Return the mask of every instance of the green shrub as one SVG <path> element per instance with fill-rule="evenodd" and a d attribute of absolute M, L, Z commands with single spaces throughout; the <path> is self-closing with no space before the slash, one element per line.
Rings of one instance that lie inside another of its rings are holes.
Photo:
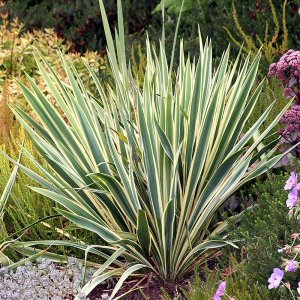
<path fill-rule="evenodd" d="M 250 52 L 255 53 L 262 47 L 263 57 L 261 64 L 262 70 L 267 70 L 270 64 L 280 55 L 288 50 L 288 31 L 286 21 L 287 0 L 283 1 L 281 12 L 281 21 L 279 18 L 272 0 L 268 0 L 268 5 L 271 15 L 271 24 L 269 19 L 266 20 L 260 19 L 259 22 L 266 22 L 263 28 L 264 32 L 261 32 L 262 29 L 257 30 L 254 35 L 247 34 L 241 24 L 234 2 L 232 2 L 232 16 L 234 24 L 234 30 L 230 29 L 226 26 L 225 28 L 232 41 L 247 54 Z M 244 45 L 242 46 L 242 41 Z"/>
<path fill-rule="evenodd" d="M 254 285 L 251 280 L 246 273 L 242 273 L 241 270 L 225 277 L 221 278 L 219 270 L 210 270 L 206 269 L 203 275 L 204 279 L 199 277 L 199 275 L 195 276 L 190 282 L 188 291 L 183 293 L 187 300 L 212 300 L 215 293 L 221 280 L 226 281 L 226 294 L 232 297 L 236 300 L 274 300 L 271 295 L 266 286 L 262 286 Z M 224 296 L 225 300 L 228 297 Z"/>
<path fill-rule="evenodd" d="M 246 129 L 250 128 L 261 115 L 273 101 L 275 101 L 274 105 L 268 117 L 262 126 L 262 129 L 265 129 L 286 105 L 288 101 L 283 95 L 283 88 L 278 86 L 277 80 L 272 79 L 267 79 L 264 83 L 263 88 L 259 102 L 252 112 L 250 117 Z M 274 134 L 278 129 L 282 127 L 282 124 L 278 123 L 273 130 Z"/>
<path fill-rule="evenodd" d="M 61 38 L 51 29 L 46 29 L 43 31 L 24 32 L 24 25 L 15 19 L 11 22 L 8 21 L 7 14 L 2 13 L 0 16 L 0 103 L 0 143 L 4 142 L 10 138 L 8 133 L 12 130 L 14 134 L 18 135 L 18 125 L 15 121 L 11 112 L 7 105 L 9 102 L 20 104 L 29 113 L 29 109 L 24 101 L 17 86 L 16 79 L 25 83 L 25 72 L 36 79 L 38 85 L 46 94 L 49 100 L 53 102 L 54 100 L 46 89 L 46 87 L 37 69 L 32 52 L 35 46 L 40 50 L 55 69 L 58 77 L 66 83 L 68 82 L 63 72 L 63 67 L 60 63 L 58 49 L 65 55 L 67 61 L 72 60 L 83 81 L 89 90 L 93 91 L 94 87 L 83 62 L 82 58 L 86 60 L 91 66 L 102 78 L 106 78 L 108 74 L 106 66 L 106 58 L 99 55 L 95 52 L 87 52 L 81 56 L 77 53 L 68 53 L 71 47 L 70 43 L 65 41 Z"/>
<path fill-rule="evenodd" d="M 219 59 L 221 57 L 223 50 L 227 48 L 230 40 L 222 26 L 226 24 L 231 24 L 231 0 L 223 0 L 219 1 L 213 0 L 200 0 L 194 1 L 186 0 L 184 10 L 182 14 L 181 23 L 178 34 L 185 42 L 185 49 L 192 57 L 197 56 L 198 46 L 199 42 L 198 37 L 198 24 L 203 36 L 211 38 L 214 44 L 213 50 L 215 59 Z M 167 9 L 165 19 L 167 20 L 165 26 L 167 44 L 166 42 L 167 52 L 171 52 L 171 42 L 173 39 L 177 20 L 182 1 L 180 0 L 172 0 L 170 1 L 165 1 Z M 160 28 L 159 29 L 155 23 L 154 25 L 148 27 L 150 36 L 153 40 Z M 161 0 L 158 8 L 162 9 L 162 2 Z M 236 49 L 232 49 L 234 50 L 233 54 L 236 55 L 237 53 Z M 157 9 L 156 15 L 160 14 Z"/>
<path fill-rule="evenodd" d="M 25 25 L 26 30 L 53 28 L 58 35 L 72 42 L 72 50 L 83 53 L 88 50 L 92 51 L 105 52 L 106 45 L 102 22 L 99 9 L 98 0 L 58 0 L 54 1 L 42 0 L 35 1 L 27 0 L 7 0 L 7 10 L 10 17 L 18 17 Z M 137 0 L 123 1 L 124 5 L 124 14 L 127 34 L 131 34 L 140 35 L 144 33 L 146 28 L 151 22 L 156 23 L 157 17 L 158 16 L 151 14 L 158 1 Z M 105 3 L 109 22 L 112 29 L 117 25 L 117 9 L 115 0 L 106 0 Z"/>
<path fill-rule="evenodd" d="M 240 45 L 244 42 L 245 53 L 255 50 L 263 46 L 263 52 L 262 63 L 260 67 L 261 75 L 264 76 L 267 72 L 268 65 L 273 58 L 277 55 L 281 55 L 288 47 L 297 49 L 299 46 L 299 28 L 298 23 L 300 18 L 298 14 L 299 1 L 295 2 L 277 1 L 265 0 L 267 1 L 243 0 L 205 0 L 191 1 L 187 0 L 185 9 L 182 15 L 181 27 L 179 29 L 179 37 L 184 38 L 187 50 L 193 57 L 196 53 L 197 45 L 198 25 L 199 23 L 202 34 L 211 38 L 215 43 L 214 51 L 215 57 L 220 57 L 224 48 L 231 42 L 235 41 L 232 45 L 232 49 L 235 54 L 240 50 Z M 171 0 L 165 2 L 168 9 L 166 13 L 166 37 L 171 40 L 174 35 L 181 0 Z M 157 27 L 152 31 L 150 26 L 149 28 L 150 34 L 156 35 Z"/>
<path fill-rule="evenodd" d="M 267 286 L 270 275 L 274 267 L 280 267 L 282 254 L 278 252 L 278 249 L 291 242 L 290 235 L 295 232 L 299 232 L 299 221 L 288 217 L 288 209 L 285 204 L 287 197 L 287 193 L 283 188 L 287 179 L 288 179 L 290 174 L 277 170 L 269 174 L 264 180 L 256 182 L 253 186 L 243 193 L 243 197 L 246 197 L 255 203 L 253 209 L 245 211 L 241 220 L 238 224 L 232 223 L 229 228 L 228 232 L 232 239 L 236 239 L 240 241 L 238 244 L 241 249 L 235 253 L 241 263 L 240 267 L 251 285 Z M 272 291 L 273 299 L 289 299 L 288 291 L 284 289 L 276 289 Z M 297 285 L 300 273 L 299 270 L 294 273 L 288 273 L 284 276 L 293 286 Z M 224 268 L 233 253 L 224 249 L 225 255 L 220 261 Z"/>

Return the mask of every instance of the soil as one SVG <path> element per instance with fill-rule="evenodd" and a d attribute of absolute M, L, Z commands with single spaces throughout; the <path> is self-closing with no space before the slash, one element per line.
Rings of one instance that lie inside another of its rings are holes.
<path fill-rule="evenodd" d="M 189 283 L 191 279 L 195 274 L 193 271 L 187 274 L 176 283 L 168 283 L 161 280 L 156 275 L 152 273 L 145 275 L 145 277 L 141 278 L 132 279 L 125 281 L 121 289 L 118 293 L 116 297 L 125 294 L 127 294 L 120 299 L 127 300 L 159 300 L 163 299 L 162 295 L 169 295 L 170 299 L 187 300 L 183 292 L 189 289 Z M 113 289 L 116 282 L 113 283 L 111 282 L 110 286 L 105 285 L 101 285 L 94 289 L 89 296 L 89 300 L 106 300 L 106 297 L 102 299 L 102 295 L 107 294 L 108 297 Z M 216 262 L 216 257 L 221 255 L 221 252 L 217 252 L 214 256 L 215 257 L 208 260 L 208 264 L 206 265 L 210 270 L 214 270 Z M 201 279 L 205 281 L 205 273 L 201 266 L 205 267 L 199 263 L 198 268 L 198 275 Z"/>
<path fill-rule="evenodd" d="M 182 280 L 176 284 L 162 282 L 162 281 L 155 278 L 151 273 L 150 276 L 146 276 L 138 279 L 129 281 L 124 283 L 123 287 L 117 295 L 118 296 L 127 293 L 132 289 L 134 290 L 127 294 L 121 299 L 128 300 L 143 300 L 147 299 L 152 300 L 157 300 L 162 299 L 163 292 L 164 290 L 164 294 L 169 294 L 172 299 L 179 295 L 182 297 L 179 299 L 185 299 L 183 296 L 182 289 L 186 290 L 188 287 L 188 278 Z M 89 298 L 92 300 L 102 300 L 102 295 L 106 294 L 110 295 L 113 288 L 109 289 L 104 286 L 99 286 L 91 293 Z"/>
<path fill-rule="evenodd" d="M 188 290 L 189 286 L 189 282 L 191 278 L 194 274 L 194 272 L 190 272 L 177 283 L 166 283 L 159 279 L 153 274 L 147 274 L 144 278 L 140 278 L 133 280 L 128 281 L 124 283 L 122 288 L 117 295 L 118 296 L 129 292 L 121 299 L 126 300 L 158 300 L 163 299 L 162 296 L 168 294 L 171 299 L 178 299 L 183 300 L 187 298 L 184 296 L 183 291 Z M 103 300 L 102 295 L 106 294 L 110 295 L 114 287 L 109 288 L 103 285 L 104 286 L 98 286 L 89 296 L 90 300 Z M 205 280 L 203 271 L 200 271 L 198 275 L 204 280 Z"/>

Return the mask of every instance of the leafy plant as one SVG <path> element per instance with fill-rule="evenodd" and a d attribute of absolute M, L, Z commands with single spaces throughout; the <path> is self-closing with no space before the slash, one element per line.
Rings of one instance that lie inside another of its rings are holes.
<path fill-rule="evenodd" d="M 184 1 L 178 0 L 163 0 L 156 6 L 155 11 L 159 11 L 164 9 L 162 8 L 169 10 L 167 11 L 172 12 L 178 14 L 179 14 L 181 9 L 182 3 Z M 191 0 L 185 0 L 183 4 L 182 11 L 189 11 L 193 9 L 194 6 L 195 8 L 195 1 Z M 198 6 L 201 7 L 201 5 L 205 5 L 207 1 L 203 0 L 198 0 L 196 1 Z"/>
<path fill-rule="evenodd" d="M 24 24 L 26 30 L 53 28 L 57 34 L 72 43 L 71 48 L 77 52 L 84 53 L 88 50 L 93 51 L 97 51 L 100 53 L 105 53 L 105 37 L 97 1 L 93 0 L 87 0 L 83 1 L 77 0 L 57 0 L 53 3 L 46 0 L 33 1 L 29 0 L 6 0 L 6 7 L 9 17 L 18 17 Z M 126 34 L 135 34 L 137 38 L 144 33 L 146 28 L 149 24 L 155 24 L 158 16 L 151 14 L 156 5 L 158 0 L 149 1 L 145 0 L 127 0 L 123 2 L 125 18 Z M 110 26 L 113 29 L 117 23 L 117 9 L 115 0 L 106 0 L 106 10 Z"/>
<path fill-rule="evenodd" d="M 253 285 L 250 279 L 246 273 L 239 269 L 239 272 L 235 272 L 222 279 L 226 281 L 226 294 L 237 300 L 269 300 L 273 299 L 268 290 L 264 285 Z M 217 270 L 210 270 L 206 269 L 203 275 L 205 277 L 204 280 L 197 275 L 191 280 L 188 291 L 184 292 L 186 299 L 191 300 L 212 300 L 216 290 L 217 285 L 220 281 L 220 274 L 219 276 Z M 226 296 L 222 297 L 226 300 L 227 296 Z"/>
<path fill-rule="evenodd" d="M 286 208 L 287 192 L 281 188 L 277 188 L 284 186 L 288 176 L 287 172 L 276 171 L 276 173 L 269 173 L 266 180 L 257 181 L 248 191 L 244 191 L 243 195 L 253 200 L 255 204 L 253 208 L 245 211 L 237 227 L 236 221 L 231 223 L 228 229 L 229 235 L 232 239 L 239 240 L 238 246 L 240 250 L 234 251 L 238 259 L 242 263 L 236 268 L 238 273 L 242 272 L 248 279 L 250 285 L 267 286 L 269 277 L 275 267 L 280 267 L 280 261 L 283 254 L 277 251 L 291 242 L 290 233 L 299 232 L 299 223 L 294 216 L 291 220 L 287 214 L 287 206 Z M 279 288 L 271 291 L 271 299 L 291 299 L 289 292 L 284 289 Z M 291 273 L 286 275 L 289 281 L 292 286 L 297 286 L 299 273 L 295 274 Z M 224 268 L 224 261 L 226 265 L 233 252 L 224 249 L 224 257 L 220 259 L 220 263 Z M 297 170 L 300 170 L 298 164 Z"/>
<path fill-rule="evenodd" d="M 51 260 L 42 259 L 35 264 L 28 262 L 23 266 L 19 266 L 15 271 L 11 271 L 7 268 L 0 268 L 0 299 L 20 300 L 41 299 L 65 299 L 63 300 L 72 299 L 80 292 L 80 287 L 84 281 L 85 273 L 85 269 L 82 263 L 72 257 L 69 257 L 67 266 L 60 266 L 50 261 Z M 93 275 L 93 269 L 90 268 L 86 277 L 89 278 Z M 88 300 L 84 296 L 79 299 L 82 300 Z"/>
<path fill-rule="evenodd" d="M 58 54 L 58 48 L 64 54 L 67 60 L 72 60 L 83 80 L 91 91 L 94 87 L 82 59 L 83 58 L 87 60 L 95 71 L 105 78 L 108 73 L 106 69 L 106 58 L 101 56 L 95 52 L 87 52 L 82 56 L 77 53 L 70 53 L 71 43 L 66 41 L 58 36 L 52 29 L 45 29 L 45 31 L 34 30 L 33 32 L 24 32 L 24 25 L 16 19 L 9 21 L 6 13 L 2 12 L 0 16 L 0 103 L 1 112 L 0 113 L 0 139 L 1 143 L 5 141 L 8 132 L 13 131 L 13 135 L 18 135 L 18 126 L 16 126 L 11 113 L 7 106 L 9 102 L 21 104 L 24 109 L 28 112 L 28 108 L 24 102 L 16 83 L 15 78 L 25 83 L 26 81 L 24 72 L 35 78 L 40 88 L 46 93 L 45 85 L 38 71 L 32 55 L 32 50 L 36 47 L 42 52 L 54 68 L 61 80 L 66 80 Z M 53 101 L 55 100 L 48 94 L 48 100 Z M 0 13 L 2 8 L 0 4 Z"/>
<path fill-rule="evenodd" d="M 176 73 L 173 68 L 174 54 L 173 50 L 170 65 L 167 61 L 163 39 L 157 54 L 147 41 L 147 64 L 142 90 L 134 81 L 126 60 L 122 11 L 120 1 L 118 1 L 118 29 L 114 43 L 102 1 L 100 5 L 108 47 L 108 54 L 115 83 L 105 92 L 94 71 L 87 65 L 99 93 L 99 98 L 93 97 L 85 88 L 72 62 L 68 62 L 61 56 L 69 84 L 60 80 L 42 55 L 36 52 L 36 62 L 50 92 L 63 114 L 64 119 L 54 105 L 50 103 L 31 77 L 27 76 L 32 91 L 19 81 L 21 90 L 37 117 L 37 122 L 17 106 L 12 104 L 13 111 L 30 136 L 38 152 L 47 162 L 52 169 L 47 169 L 31 157 L 33 162 L 42 174 L 44 179 L 22 165 L 15 162 L 24 172 L 42 186 L 31 189 L 52 199 L 64 208 L 56 208 L 61 215 L 83 228 L 95 233 L 109 245 L 95 246 L 66 241 L 36 241 L 20 244 L 23 249 L 39 244 L 72 246 L 101 256 L 108 259 L 81 291 L 87 294 L 96 286 L 110 277 L 121 277 L 109 298 L 114 298 L 123 282 L 134 273 L 139 276 L 152 272 L 164 280 L 174 282 L 192 269 L 197 261 L 207 259 L 207 254 L 232 242 L 217 239 L 225 225 L 215 224 L 215 213 L 225 200 L 243 184 L 266 171 L 281 159 L 282 155 L 272 156 L 276 148 L 262 147 L 262 141 L 276 124 L 284 111 L 259 135 L 257 131 L 271 110 L 272 104 L 242 137 L 242 131 L 259 97 L 262 83 L 250 94 L 254 83 L 259 63 L 260 53 L 249 64 L 249 56 L 239 67 L 239 59 L 229 66 L 229 49 L 225 52 L 219 65 L 215 70 L 212 63 L 212 46 L 208 40 L 204 45 L 200 37 L 200 54 L 197 62 L 186 59 L 181 45 L 180 65 Z"/>
<path fill-rule="evenodd" d="M 270 7 L 272 18 L 274 31 L 270 30 L 271 26 L 268 20 L 266 20 L 265 27 L 264 36 L 259 36 L 257 33 L 254 38 L 246 33 L 243 29 L 240 23 L 236 8 L 233 0 L 232 3 L 232 15 L 236 31 L 243 41 L 245 45 L 244 50 L 247 55 L 251 50 L 253 55 L 257 52 L 259 48 L 262 48 L 263 54 L 263 62 L 265 67 L 272 63 L 273 59 L 279 54 L 284 52 L 288 50 L 288 31 L 286 23 L 286 10 L 287 0 L 284 1 L 282 5 L 282 27 L 280 24 L 276 11 L 275 7 L 272 0 L 267 0 Z M 232 33 L 228 28 L 224 27 L 229 35 L 230 38 L 239 48 L 242 47 L 242 43 L 237 40 Z M 280 36 L 280 31 L 283 33 Z"/>

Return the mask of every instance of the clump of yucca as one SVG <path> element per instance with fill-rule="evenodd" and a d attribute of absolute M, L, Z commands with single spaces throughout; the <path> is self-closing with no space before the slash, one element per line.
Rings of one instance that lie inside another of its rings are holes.
<path fill-rule="evenodd" d="M 178 70 L 173 69 L 173 54 L 169 64 L 162 39 L 159 51 L 155 52 L 147 40 L 147 64 L 143 84 L 138 83 L 134 80 L 125 54 L 124 33 L 121 4 L 118 0 L 119 25 L 113 41 L 102 1 L 99 1 L 108 45 L 108 55 L 115 84 L 105 88 L 91 68 L 87 65 L 98 91 L 98 97 L 94 97 L 85 87 L 72 63 L 68 63 L 61 57 L 70 84 L 66 85 L 58 77 L 42 55 L 36 52 L 36 61 L 40 71 L 64 118 L 58 112 L 56 107 L 49 103 L 32 78 L 28 77 L 31 89 L 20 83 L 20 88 L 39 121 L 37 122 L 16 106 L 12 105 L 13 110 L 35 144 L 38 152 L 47 162 L 50 168 L 45 168 L 32 158 L 44 177 L 39 176 L 20 164 L 20 168 L 41 185 L 33 190 L 56 201 L 61 206 L 56 210 L 69 220 L 99 236 L 99 245 L 87 245 L 70 241 L 36 241 L 22 246 L 41 244 L 72 246 L 103 257 L 106 261 L 82 290 L 87 294 L 96 286 L 111 277 L 120 278 L 109 298 L 113 299 L 124 281 L 130 276 L 144 276 L 150 272 L 166 281 L 175 282 L 192 269 L 194 265 L 214 250 L 232 243 L 219 238 L 227 224 L 213 224 L 214 214 L 225 200 L 243 184 L 261 174 L 278 162 L 283 155 L 273 156 L 275 150 L 273 142 L 265 146 L 261 143 L 278 121 L 283 112 L 259 135 L 258 130 L 270 112 L 272 104 L 248 131 L 242 135 L 244 127 L 259 97 L 263 83 L 253 89 L 259 62 L 259 53 L 250 64 L 249 57 L 241 64 L 238 59 L 229 64 L 229 48 L 224 54 L 219 65 L 213 68 L 212 47 L 210 42 L 199 39 L 199 56 L 195 61 L 185 56 L 182 42 Z M 101 246 L 101 239 L 106 242 L 108 246 Z"/>

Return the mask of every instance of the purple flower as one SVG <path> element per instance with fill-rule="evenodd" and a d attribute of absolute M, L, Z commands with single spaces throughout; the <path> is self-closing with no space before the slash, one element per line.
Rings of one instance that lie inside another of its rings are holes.
<path fill-rule="evenodd" d="M 274 268 L 273 271 L 273 272 L 268 280 L 269 283 L 268 288 L 270 289 L 277 288 L 280 284 L 283 278 L 284 274 L 284 272 L 278 268 Z"/>
<path fill-rule="evenodd" d="M 285 185 L 284 188 L 286 190 L 290 190 L 296 186 L 297 184 L 297 174 L 295 172 L 291 172 L 289 179 L 287 180 Z"/>
<path fill-rule="evenodd" d="M 213 298 L 213 300 L 221 300 L 221 296 L 223 296 L 226 288 L 226 282 L 224 281 L 222 281 L 219 286 Z"/>
<path fill-rule="evenodd" d="M 287 198 L 286 204 L 289 209 L 292 209 L 298 202 L 298 192 L 297 187 L 295 187 L 289 192 L 288 196 L 288 200 Z"/>
<path fill-rule="evenodd" d="M 295 261 L 291 260 L 289 260 L 286 267 L 286 271 L 289 272 L 294 272 L 297 268 Z"/>

